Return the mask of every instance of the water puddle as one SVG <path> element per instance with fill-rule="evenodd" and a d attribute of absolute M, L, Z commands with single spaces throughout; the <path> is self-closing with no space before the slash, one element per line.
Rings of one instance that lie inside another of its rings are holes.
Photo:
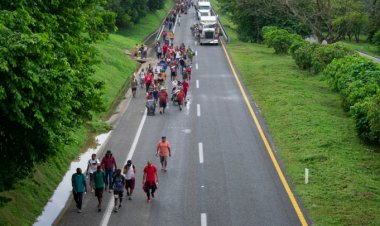
<path fill-rule="evenodd" d="M 33 226 L 41 226 L 52 225 L 53 223 L 65 206 L 67 201 L 70 197 L 72 188 L 71 183 L 71 177 L 78 167 L 82 168 L 82 172 L 84 172 L 87 166 L 87 162 L 91 157 L 92 154 L 98 152 L 109 136 L 111 132 L 107 132 L 109 133 L 99 135 L 95 138 L 97 145 L 95 148 L 91 148 L 86 151 L 80 155 L 78 159 L 72 162 L 69 169 L 56 189 L 53 195 L 49 201 L 45 206 L 43 211 L 41 215 L 39 216 Z"/>

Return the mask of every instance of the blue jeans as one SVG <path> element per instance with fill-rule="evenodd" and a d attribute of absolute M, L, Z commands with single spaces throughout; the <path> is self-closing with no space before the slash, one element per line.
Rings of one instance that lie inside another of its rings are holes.
<path fill-rule="evenodd" d="M 105 169 L 106 182 L 106 186 L 109 185 L 109 189 L 112 189 L 112 183 L 113 173 L 113 169 Z"/>

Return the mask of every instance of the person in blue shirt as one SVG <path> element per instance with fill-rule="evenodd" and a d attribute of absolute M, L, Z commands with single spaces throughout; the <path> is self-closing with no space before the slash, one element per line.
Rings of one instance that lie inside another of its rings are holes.
<path fill-rule="evenodd" d="M 86 179 L 85 175 L 83 174 L 81 168 L 77 168 L 75 173 L 72 176 L 72 180 L 71 178 L 72 183 L 74 200 L 75 200 L 77 209 L 78 209 L 78 213 L 81 213 L 82 211 L 82 205 L 83 193 L 86 192 L 87 192 Z"/>

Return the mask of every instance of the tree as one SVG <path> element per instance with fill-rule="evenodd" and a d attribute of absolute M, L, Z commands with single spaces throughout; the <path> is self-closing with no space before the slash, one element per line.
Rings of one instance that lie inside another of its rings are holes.
<path fill-rule="evenodd" d="M 297 18 L 290 14 L 280 1 L 276 0 L 247 0 L 243 1 L 237 0 L 219 0 L 221 7 L 221 12 L 229 15 L 231 20 L 237 25 L 238 32 L 241 39 L 246 41 L 261 42 L 262 40 L 262 36 L 261 29 L 265 26 L 276 26 L 280 28 L 284 28 L 302 35 L 307 35 L 309 32 L 308 28 Z"/>
<path fill-rule="evenodd" d="M 109 0 L 106 5 L 105 8 L 115 13 L 116 15 L 116 23 L 119 28 L 124 27 L 126 27 L 134 23 L 138 23 L 139 19 L 145 16 L 148 10 L 148 3 L 147 5 L 148 0 Z"/>
<path fill-rule="evenodd" d="M 338 17 L 333 21 L 333 26 L 339 31 L 341 36 L 343 36 L 343 38 L 347 35 L 350 41 L 352 41 L 353 36 L 354 37 L 356 42 L 360 42 L 360 35 L 365 27 L 368 25 L 368 17 L 364 13 L 356 12 L 351 12 L 346 15 Z"/>
<path fill-rule="evenodd" d="M 281 0 L 285 7 L 287 7 L 289 11 L 309 27 L 317 38 L 320 43 L 325 40 L 329 43 L 333 43 L 342 39 L 346 34 L 348 27 L 356 27 L 357 30 L 361 31 L 362 27 L 358 27 L 351 23 L 356 23 L 355 16 L 355 12 L 364 12 L 364 4 L 362 0 Z M 353 17 L 355 20 L 348 19 Z"/>
<path fill-rule="evenodd" d="M 376 32 L 380 29 L 380 13 L 379 15 L 380 7 L 380 1 L 378 0 L 366 0 L 370 2 L 368 2 L 368 6 L 367 10 L 370 12 L 369 19 L 369 20 L 368 39 L 371 41 Z"/>
<path fill-rule="evenodd" d="M 30 0 L 1 1 L 0 18 L 0 149 L 1 155 L 0 174 L 3 178 L 0 182 L 0 191 L 11 187 L 18 177 L 27 176 L 36 161 L 42 161 L 53 154 L 68 142 L 70 132 L 77 126 L 91 118 L 91 111 L 102 109 L 101 92 L 103 83 L 93 80 L 92 75 L 94 71 L 93 65 L 97 63 L 95 50 L 91 43 L 106 38 L 107 30 L 114 27 L 114 15 L 104 10 L 102 6 L 103 0 L 42 0 L 38 1 Z"/>

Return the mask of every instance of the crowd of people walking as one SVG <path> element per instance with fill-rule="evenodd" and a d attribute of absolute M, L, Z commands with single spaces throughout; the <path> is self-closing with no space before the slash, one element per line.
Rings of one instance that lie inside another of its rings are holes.
<path fill-rule="evenodd" d="M 84 194 L 88 192 L 87 177 L 91 193 L 96 197 L 98 202 L 97 207 L 98 212 L 101 212 L 102 208 L 103 193 L 107 190 L 114 195 L 114 212 L 117 212 L 122 206 L 122 202 L 124 195 L 124 191 L 126 191 L 127 199 L 132 201 L 132 195 L 135 188 L 135 180 L 137 173 L 136 167 L 132 162 L 132 160 L 128 160 L 123 167 L 123 170 L 117 167 L 115 158 L 112 154 L 111 150 L 108 150 L 100 162 L 96 154 L 93 154 L 90 160 L 88 160 L 87 167 L 85 174 L 83 173 L 81 168 L 77 168 L 71 179 L 73 196 L 78 213 L 82 213 L 82 202 Z M 142 186 L 143 190 L 146 194 L 148 204 L 155 196 L 155 192 L 158 187 L 158 175 L 156 167 L 151 160 L 148 160 L 146 166 L 142 169 L 143 175 Z M 157 144 L 156 156 L 159 156 L 163 172 L 167 172 L 167 158 L 171 156 L 171 149 L 169 141 L 167 141 L 165 135 Z"/>
<path fill-rule="evenodd" d="M 165 21 L 165 28 L 162 34 L 162 41 L 158 41 L 154 47 L 157 59 L 155 67 L 151 64 L 131 77 L 131 87 L 133 97 L 136 97 L 138 87 L 145 95 L 148 115 L 155 115 L 156 107 L 159 104 L 159 113 L 164 114 L 165 110 L 169 103 L 169 97 L 173 104 L 178 106 L 180 112 L 186 103 L 189 86 L 189 82 L 192 76 L 192 67 L 194 52 L 190 46 L 186 47 L 184 43 L 177 45 L 174 44 L 174 27 L 181 14 L 187 14 L 187 10 L 192 6 L 192 0 L 182 0 L 177 3 Z M 71 179 L 73 196 L 78 213 L 82 212 L 82 204 L 83 196 L 88 192 L 88 186 L 90 191 L 97 199 L 97 209 L 100 213 L 102 209 L 103 192 L 107 190 L 114 195 L 114 211 L 116 212 L 121 208 L 124 195 L 124 191 L 126 191 L 127 199 L 132 201 L 132 197 L 135 187 L 135 180 L 137 173 L 136 167 L 130 158 L 122 168 L 118 167 L 117 162 L 111 151 L 112 150 L 108 150 L 100 162 L 96 154 L 92 154 L 91 159 L 88 160 L 86 172 L 82 174 L 82 169 L 78 167 Z M 143 176 L 142 183 L 143 190 L 146 194 L 148 204 L 155 197 L 155 193 L 158 187 L 158 174 L 156 166 L 149 160 L 144 167 L 142 171 Z M 167 172 L 168 157 L 171 157 L 171 147 L 169 142 L 164 135 L 157 144 L 156 156 L 159 157 L 162 171 Z M 144 45 L 139 46 L 137 43 L 132 54 L 136 57 L 147 58 L 148 47 Z M 167 74 L 167 70 L 170 74 L 170 82 Z M 171 86 L 169 94 L 168 86 Z"/>

